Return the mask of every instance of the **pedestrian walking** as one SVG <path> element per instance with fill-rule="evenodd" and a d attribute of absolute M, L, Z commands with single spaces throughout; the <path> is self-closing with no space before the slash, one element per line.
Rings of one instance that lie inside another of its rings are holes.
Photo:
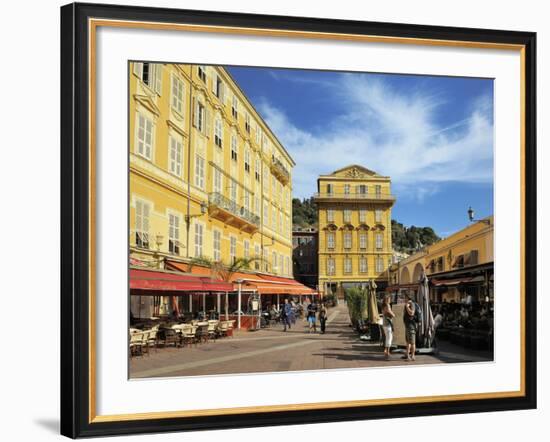
<path fill-rule="evenodd" d="M 285 298 L 282 310 L 281 311 L 281 318 L 283 322 L 284 328 L 283 332 L 287 332 L 287 326 L 289 330 L 291 327 L 290 318 L 291 320 L 292 309 L 291 305 L 289 302 L 288 298 Z"/>
<path fill-rule="evenodd" d="M 405 336 L 407 345 L 406 350 L 406 354 L 404 359 L 415 361 L 416 341 L 416 332 L 418 323 L 417 318 L 417 306 L 408 295 L 407 297 L 407 301 L 405 305 L 403 318 L 405 327 Z"/>
<path fill-rule="evenodd" d="M 327 309 L 324 303 L 321 303 L 319 310 L 319 317 L 321 334 L 324 334 L 326 329 L 327 313 Z"/>
<path fill-rule="evenodd" d="M 309 332 L 311 333 L 312 331 L 316 332 L 316 319 L 317 307 L 316 305 L 313 301 L 308 305 L 307 310 L 307 316 L 309 327 Z"/>
<path fill-rule="evenodd" d="M 386 295 L 384 298 L 384 302 L 382 307 L 383 323 L 382 327 L 384 334 L 384 351 L 385 359 L 388 360 L 390 359 L 391 348 L 393 336 L 393 319 L 395 315 L 391 308 L 390 295 Z"/>

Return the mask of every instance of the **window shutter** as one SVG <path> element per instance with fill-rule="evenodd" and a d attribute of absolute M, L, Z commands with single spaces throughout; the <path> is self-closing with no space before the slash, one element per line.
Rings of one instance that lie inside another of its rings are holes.
<path fill-rule="evenodd" d="M 142 203 L 140 200 L 136 200 L 135 205 L 135 230 L 141 232 L 142 230 L 142 225 L 143 207 Z"/>
<path fill-rule="evenodd" d="M 143 212 L 142 225 L 142 229 L 144 233 L 148 233 L 149 231 L 149 205 L 147 204 L 143 204 Z"/>
<path fill-rule="evenodd" d="M 182 161 L 183 151 L 183 147 L 181 143 L 178 143 L 177 158 L 177 175 L 180 176 L 181 176 L 182 168 Z"/>
<path fill-rule="evenodd" d="M 154 86 L 155 92 L 159 95 L 161 95 L 162 89 L 162 64 L 154 64 L 154 73 L 155 81 Z"/>
<path fill-rule="evenodd" d="M 169 154 L 170 160 L 170 172 L 175 173 L 176 169 L 176 150 L 175 141 L 171 136 L 170 138 L 170 156 Z"/>
<path fill-rule="evenodd" d="M 198 127 L 198 110 L 199 112 L 198 100 L 195 98 L 193 98 L 193 125 L 194 127 Z"/>
<path fill-rule="evenodd" d="M 145 129 L 144 126 L 145 122 L 144 121 L 144 117 L 140 114 L 138 114 L 138 119 L 137 140 L 137 152 L 141 154 L 145 153 L 144 152 Z"/>
<path fill-rule="evenodd" d="M 215 73 L 212 74 L 212 78 L 211 89 L 213 94 L 216 95 L 217 87 L 217 74 Z"/>
<path fill-rule="evenodd" d="M 223 105 L 226 101 L 225 96 L 225 84 L 222 80 L 222 82 L 220 82 L 220 99 Z"/>
<path fill-rule="evenodd" d="M 205 133 L 207 137 L 210 137 L 211 135 L 211 122 L 210 113 L 209 109 L 205 106 L 205 113 L 204 111 L 205 117 Z"/>
<path fill-rule="evenodd" d="M 147 158 L 151 159 L 152 152 L 153 138 L 153 127 L 152 123 L 153 122 L 148 119 L 145 120 L 146 125 L 145 138 L 145 149 L 144 153 Z"/>
<path fill-rule="evenodd" d="M 133 66 L 133 73 L 141 79 L 143 74 L 143 63 L 134 63 Z"/>

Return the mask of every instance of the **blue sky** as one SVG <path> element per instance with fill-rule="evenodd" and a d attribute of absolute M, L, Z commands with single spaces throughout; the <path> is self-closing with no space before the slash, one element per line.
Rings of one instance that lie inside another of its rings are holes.
<path fill-rule="evenodd" d="M 296 198 L 310 197 L 316 190 L 316 177 L 350 164 L 360 164 L 392 179 L 392 191 L 398 197 L 391 216 L 406 225 L 432 226 L 439 235 L 446 236 L 462 228 L 468 223 L 466 211 L 470 205 L 475 209 L 477 218 L 493 214 L 493 80 L 487 79 L 315 71 L 264 68 L 228 67 L 229 71 L 297 163 L 293 171 L 293 193 Z"/>

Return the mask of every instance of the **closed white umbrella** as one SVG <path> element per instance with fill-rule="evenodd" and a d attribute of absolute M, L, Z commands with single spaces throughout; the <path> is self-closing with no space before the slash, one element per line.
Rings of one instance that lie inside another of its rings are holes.
<path fill-rule="evenodd" d="M 420 330 L 424 347 L 430 347 L 434 336 L 434 320 L 430 305 L 428 281 L 427 277 L 424 272 L 420 278 L 419 293 L 419 302 L 422 309 L 422 317 L 420 326 Z"/>

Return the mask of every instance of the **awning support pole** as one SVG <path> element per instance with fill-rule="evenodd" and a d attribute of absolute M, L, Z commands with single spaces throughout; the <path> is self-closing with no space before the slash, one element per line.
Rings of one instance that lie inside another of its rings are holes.
<path fill-rule="evenodd" d="M 228 293 L 226 290 L 225 295 L 225 319 L 227 322 L 228 318 Z"/>
<path fill-rule="evenodd" d="M 242 296 L 241 290 L 242 284 L 240 281 L 238 284 L 238 312 L 237 317 L 238 315 L 237 325 L 237 327 L 240 331 L 241 327 L 241 294 Z"/>
<path fill-rule="evenodd" d="M 217 311 L 218 315 L 220 314 L 221 310 L 221 295 L 218 291 L 217 296 Z"/>

